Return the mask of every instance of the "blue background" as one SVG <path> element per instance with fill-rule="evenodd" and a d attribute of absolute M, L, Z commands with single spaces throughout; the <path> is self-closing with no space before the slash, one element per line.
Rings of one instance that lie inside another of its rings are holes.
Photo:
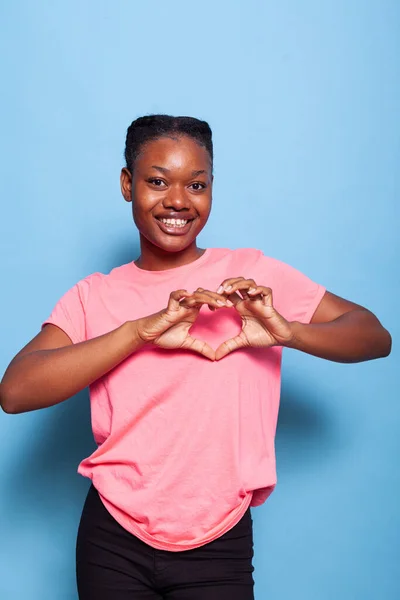
<path fill-rule="evenodd" d="M 356 365 L 339 365 L 290 351 L 285 353 L 282 401 L 277 440 L 278 488 L 263 507 L 254 509 L 256 600 L 399 599 L 399 433 L 400 419 L 398 385 L 399 208 L 400 4 L 395 0 L 313 0 L 165 2 L 70 0 L 66 2 L 15 0 L 0 5 L 0 54 L 2 58 L 1 219 L 0 371 L 4 370 L 14 354 L 35 334 L 59 297 L 80 278 L 135 258 L 139 243 L 127 205 L 119 192 L 119 178 L 126 128 L 135 117 L 152 112 L 193 115 L 210 121 L 215 142 L 214 212 L 200 242 L 205 246 L 256 247 L 300 269 L 332 291 L 372 309 L 394 336 L 394 349 L 389 359 Z M 5 600 L 76 600 L 74 565 L 75 535 L 88 482 L 76 474 L 77 463 L 93 449 L 86 392 L 57 407 L 17 416 L 0 414 L 0 597 Z"/>

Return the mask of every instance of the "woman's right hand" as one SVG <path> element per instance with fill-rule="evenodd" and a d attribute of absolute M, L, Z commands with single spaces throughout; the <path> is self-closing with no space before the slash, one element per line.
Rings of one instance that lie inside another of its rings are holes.
<path fill-rule="evenodd" d="M 129 321 L 105 334 L 74 344 L 67 334 L 54 324 L 48 324 L 13 359 L 7 369 L 0 386 L 0 406 L 8 413 L 19 413 L 54 405 L 65 400 L 96 381 L 118 365 L 148 342 L 153 343 L 162 348 L 194 350 L 211 360 L 215 360 L 215 352 L 209 345 L 190 336 L 189 331 L 196 319 L 202 305 L 206 304 L 212 309 L 233 305 L 229 300 L 218 294 L 200 289 L 191 294 L 185 290 L 179 290 L 171 294 L 167 308 L 153 315 L 133 321 Z"/>
<path fill-rule="evenodd" d="M 229 300 L 214 292 L 198 288 L 193 294 L 185 290 L 178 290 L 171 293 L 167 308 L 150 316 L 139 319 L 136 323 L 138 336 L 146 343 L 152 343 L 163 349 L 182 349 L 191 350 L 201 354 L 211 360 L 215 360 L 215 351 L 205 342 L 192 337 L 189 332 L 199 313 L 201 306 L 207 304 L 212 310 L 224 307 L 232 307 L 233 305 Z"/>

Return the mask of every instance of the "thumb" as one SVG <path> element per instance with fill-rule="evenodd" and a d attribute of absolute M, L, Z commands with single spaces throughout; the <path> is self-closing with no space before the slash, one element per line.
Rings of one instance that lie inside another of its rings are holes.
<path fill-rule="evenodd" d="M 178 290 L 171 292 L 168 303 L 167 310 L 176 311 L 180 310 L 180 301 L 184 298 L 188 297 L 191 295 L 187 290 L 181 289 L 182 290 Z"/>
<path fill-rule="evenodd" d="M 232 352 L 240 348 L 242 348 L 246 345 L 242 337 L 240 335 L 233 338 L 229 339 L 222 343 L 217 349 L 215 353 L 215 360 L 219 360 L 223 358 Z"/>
<path fill-rule="evenodd" d="M 215 359 L 215 353 L 214 349 L 205 342 L 197 339 L 189 335 L 187 337 L 183 346 L 186 349 L 194 351 L 204 356 L 213 362 Z"/>

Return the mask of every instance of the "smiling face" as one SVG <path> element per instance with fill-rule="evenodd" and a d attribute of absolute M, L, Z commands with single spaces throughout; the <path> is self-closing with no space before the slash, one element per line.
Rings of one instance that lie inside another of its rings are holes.
<path fill-rule="evenodd" d="M 154 250 L 159 256 L 160 250 L 169 253 L 178 253 L 196 247 L 196 238 L 208 220 L 212 202 L 212 167 L 208 151 L 189 136 L 163 137 L 145 144 L 135 162 L 133 178 L 127 169 L 121 169 L 121 188 L 125 200 L 133 202 L 133 217 L 141 238 L 142 256 L 144 248 L 148 251 Z"/>

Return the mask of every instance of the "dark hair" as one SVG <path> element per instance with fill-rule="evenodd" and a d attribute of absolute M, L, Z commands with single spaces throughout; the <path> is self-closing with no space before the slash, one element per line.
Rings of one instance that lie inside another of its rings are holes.
<path fill-rule="evenodd" d="M 190 137 L 206 149 L 210 157 L 211 167 L 213 164 L 213 153 L 212 132 L 207 122 L 191 117 L 180 116 L 176 117 L 160 114 L 141 117 L 133 121 L 127 130 L 125 150 L 124 154 L 127 168 L 133 173 L 135 161 L 144 145 L 148 142 L 158 139 L 165 136 L 170 137 L 186 135 Z"/>

